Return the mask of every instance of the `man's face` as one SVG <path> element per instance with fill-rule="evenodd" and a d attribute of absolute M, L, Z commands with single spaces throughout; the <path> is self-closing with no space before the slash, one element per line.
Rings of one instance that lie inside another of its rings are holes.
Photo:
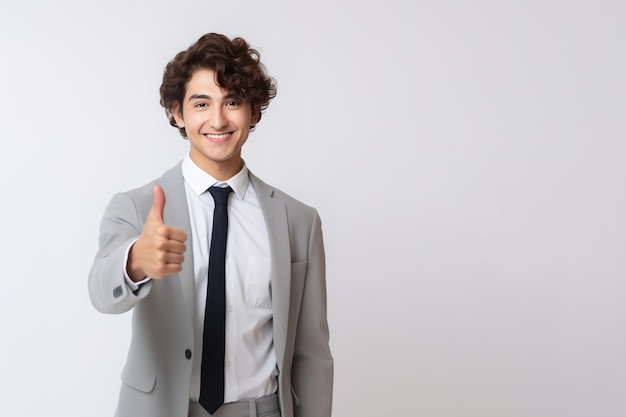
<path fill-rule="evenodd" d="M 222 89 L 216 84 L 214 71 L 207 69 L 201 69 L 194 72 L 186 87 L 182 108 L 176 106 L 172 111 L 179 128 L 184 126 L 190 143 L 190 157 L 199 167 L 219 180 L 225 180 L 237 173 L 242 168 L 241 150 L 248 137 L 250 126 L 255 124 L 258 119 L 258 113 L 253 114 L 250 103 L 236 99 L 231 93 Z"/>

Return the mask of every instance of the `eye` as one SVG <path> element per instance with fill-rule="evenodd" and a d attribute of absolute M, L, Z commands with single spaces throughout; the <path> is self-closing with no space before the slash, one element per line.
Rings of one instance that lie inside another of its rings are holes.
<path fill-rule="evenodd" d="M 237 106 L 240 104 L 239 101 L 232 99 L 234 100 L 228 100 L 226 103 L 227 106 L 232 106 L 230 107 Z"/>
<path fill-rule="evenodd" d="M 198 108 L 202 108 L 207 107 L 207 104 L 203 102 L 199 102 L 195 104 L 194 103 L 194 107 Z"/>

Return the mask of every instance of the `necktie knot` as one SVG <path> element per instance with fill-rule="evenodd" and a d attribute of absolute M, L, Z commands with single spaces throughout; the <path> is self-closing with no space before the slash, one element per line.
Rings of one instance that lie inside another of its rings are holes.
<path fill-rule="evenodd" d="M 212 186 L 208 190 L 212 196 L 216 205 L 226 205 L 230 194 L 234 190 L 229 186 L 223 187 Z"/>

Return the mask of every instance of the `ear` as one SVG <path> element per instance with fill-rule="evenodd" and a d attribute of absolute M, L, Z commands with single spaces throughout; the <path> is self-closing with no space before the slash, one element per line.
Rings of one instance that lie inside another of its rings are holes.
<path fill-rule="evenodd" d="M 170 110 L 175 120 L 178 127 L 180 128 L 184 128 L 184 120 L 182 115 L 182 111 L 179 103 L 175 102 L 172 106 L 171 110 Z"/>
<path fill-rule="evenodd" d="M 250 123 L 251 126 L 255 126 L 258 122 L 260 118 L 260 107 L 252 107 L 252 111 Z"/>

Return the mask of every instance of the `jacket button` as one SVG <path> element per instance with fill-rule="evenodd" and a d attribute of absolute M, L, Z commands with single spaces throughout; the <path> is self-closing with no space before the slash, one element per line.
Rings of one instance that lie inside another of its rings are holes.
<path fill-rule="evenodd" d="M 187 360 L 191 359 L 192 355 L 192 353 L 190 349 L 186 349 L 185 352 L 185 356 Z"/>

